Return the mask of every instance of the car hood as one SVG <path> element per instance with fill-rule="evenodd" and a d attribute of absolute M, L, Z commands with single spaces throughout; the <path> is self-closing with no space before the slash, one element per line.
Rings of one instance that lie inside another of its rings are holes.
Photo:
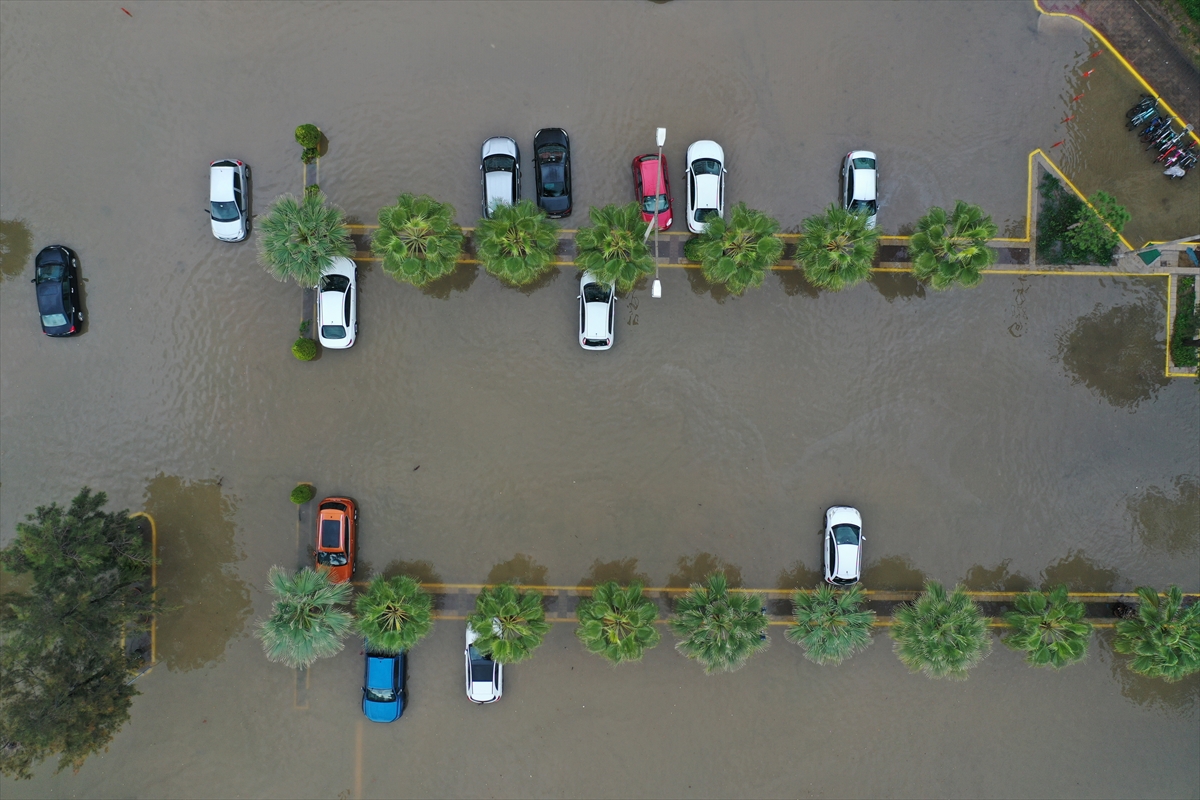
<path fill-rule="evenodd" d="M 853 525 L 861 529 L 862 525 L 861 516 L 858 511 L 853 508 L 847 507 L 832 507 L 827 512 L 827 526 L 832 527 L 842 524 L 848 524 Z"/>
<path fill-rule="evenodd" d="M 686 156 L 689 166 L 694 160 L 708 158 L 715 159 L 724 165 L 725 161 L 722 147 L 714 141 L 708 140 L 703 140 L 692 143 L 688 148 Z"/>
<path fill-rule="evenodd" d="M 858 567 L 858 554 L 859 548 L 854 545 L 837 545 L 837 552 L 838 558 L 837 560 L 839 568 L 834 577 L 845 579 L 853 579 L 857 577 Z"/>
<path fill-rule="evenodd" d="M 718 209 L 718 204 L 720 181 L 720 176 L 707 174 L 695 176 L 695 205 L 696 209 L 705 208 Z"/>
<path fill-rule="evenodd" d="M 219 202 L 234 201 L 233 186 L 234 167 L 211 167 L 210 172 L 210 199 Z"/>
<path fill-rule="evenodd" d="M 552 128 L 540 130 L 535 134 L 534 143 L 535 148 L 545 145 L 554 144 L 569 148 L 569 140 L 564 129 L 560 129 Z"/>
<path fill-rule="evenodd" d="M 502 137 L 494 137 L 486 141 L 482 146 L 481 157 L 486 158 L 493 155 L 509 155 L 516 159 L 518 155 L 516 145 L 514 141 L 508 138 Z"/>
<path fill-rule="evenodd" d="M 39 310 L 41 314 L 65 313 L 61 283 L 43 283 L 37 285 L 37 295 Z"/>

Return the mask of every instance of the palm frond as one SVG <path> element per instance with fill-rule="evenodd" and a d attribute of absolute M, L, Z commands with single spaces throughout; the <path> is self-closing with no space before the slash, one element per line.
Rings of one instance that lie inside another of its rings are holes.
<path fill-rule="evenodd" d="M 330 265 L 335 257 L 349 257 L 354 251 L 343 212 L 335 206 L 327 204 L 325 196 L 319 193 L 299 199 L 291 195 L 281 196 L 258 225 L 258 258 L 272 276 L 281 281 L 293 279 L 302 286 L 315 286 L 326 268 Z"/>

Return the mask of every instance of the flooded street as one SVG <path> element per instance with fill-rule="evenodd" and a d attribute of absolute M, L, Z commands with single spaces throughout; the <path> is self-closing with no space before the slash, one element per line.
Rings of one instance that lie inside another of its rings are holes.
<path fill-rule="evenodd" d="M 976 289 L 936 294 L 890 273 L 842 294 L 817 294 L 793 271 L 777 271 L 743 298 L 728 298 L 693 270 L 664 269 L 662 300 L 640 291 L 621 299 L 614 349 L 585 354 L 575 342 L 577 274 L 566 267 L 531 292 L 508 289 L 474 266 L 426 293 L 395 282 L 376 265 L 360 262 L 360 341 L 302 364 L 289 351 L 300 318 L 300 289 L 273 281 L 255 261 L 254 243 L 217 243 L 205 215 L 208 161 L 233 156 L 253 165 L 254 211 L 302 185 L 295 125 L 312 121 L 329 137 L 319 185 L 359 223 L 406 190 L 452 202 L 468 227 L 479 216 L 478 147 L 490 135 L 512 135 L 527 151 L 536 128 L 562 125 L 573 138 L 577 200 L 567 228 L 587 224 L 587 206 L 631 200 L 629 165 L 666 125 L 676 203 L 684 203 L 683 152 L 693 139 L 717 139 L 729 157 L 728 197 L 774 214 L 789 231 L 837 198 L 840 157 L 861 146 L 880 154 L 882 229 L 902 233 L 933 204 L 979 203 L 1009 237 L 1024 234 L 1029 150 L 1068 140 L 1052 157 L 1089 192 L 1105 187 L 1130 208 L 1133 244 L 1194 233 L 1200 176 L 1167 183 L 1145 154 L 1115 152 L 1138 87 L 1100 57 L 1093 102 L 1074 127 L 1061 125 L 1095 40 L 1067 19 L 1040 26 L 1033 3 L 671 3 L 150 4 L 129 6 L 0 2 L 0 211 L 8 244 L 0 290 L 0 544 L 37 504 L 68 501 L 83 484 L 109 492 L 111 507 L 150 511 L 160 524 L 160 586 L 177 610 L 158 627 L 159 666 L 140 680 L 131 723 L 75 776 L 45 764 L 31 783 L 0 782 L 4 796 L 182 797 L 565 796 L 1197 796 L 1200 772 L 1200 675 L 1173 686 L 1132 676 L 1100 630 L 1085 663 L 1052 675 L 999 645 L 964 684 L 908 675 L 882 631 L 869 650 L 837 668 L 814 666 L 773 627 L 771 649 L 736 674 L 706 677 L 665 639 L 641 664 L 613 668 L 581 650 L 569 624 L 558 624 L 532 661 L 509 669 L 503 702 L 477 709 L 462 696 L 462 621 L 441 620 L 409 659 L 410 709 L 391 727 L 366 723 L 358 706 L 363 665 L 356 642 L 303 677 L 265 659 L 251 629 L 271 605 L 262 587 L 269 566 L 303 564 L 313 530 L 287 498 L 299 480 L 360 503 L 359 579 L 404 569 L 428 582 L 574 584 L 635 575 L 653 586 L 681 585 L 722 564 L 750 587 L 812 586 L 819 580 L 821 512 L 834 502 L 856 505 L 864 513 L 866 588 L 918 588 L 925 578 L 990 590 L 1046 581 L 1097 592 L 1171 583 L 1200 591 L 1200 397 L 1192 381 L 1164 379 L 1165 279 L 992 275 Z M 87 330 L 73 341 L 40 335 L 31 287 L 32 255 L 52 242 L 80 253 Z"/>

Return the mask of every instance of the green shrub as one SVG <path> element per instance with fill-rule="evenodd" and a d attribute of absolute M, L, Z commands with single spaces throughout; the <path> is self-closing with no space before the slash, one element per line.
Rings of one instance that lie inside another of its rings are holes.
<path fill-rule="evenodd" d="M 305 187 L 304 192 L 304 198 L 318 197 L 321 193 L 319 185 L 314 183 Z"/>
<path fill-rule="evenodd" d="M 292 503 L 299 505 L 309 502 L 314 497 L 315 491 L 311 484 L 299 484 L 290 492 L 290 498 Z"/>
<path fill-rule="evenodd" d="M 701 244 L 699 238 L 695 236 L 685 241 L 684 250 L 684 255 L 687 260 L 692 262 L 699 263 L 703 260 L 699 249 Z"/>
<path fill-rule="evenodd" d="M 292 347 L 292 353 L 298 360 L 305 361 L 311 361 L 317 356 L 317 344 L 313 339 L 302 337 L 296 340 Z"/>
<path fill-rule="evenodd" d="M 314 149 L 318 147 L 322 135 L 320 129 L 316 126 L 312 124 L 302 124 L 295 129 L 295 138 L 296 142 L 306 149 Z"/>
<path fill-rule="evenodd" d="M 315 147 L 306 147 L 302 153 L 302 162 L 306 164 L 313 163 L 319 155 L 319 150 Z"/>
<path fill-rule="evenodd" d="M 714 214 L 708 218 L 705 231 L 693 240 L 697 244 L 691 245 L 692 254 L 699 256 L 705 280 L 713 284 L 723 284 L 732 294 L 742 294 L 746 288 L 760 286 L 767 271 L 777 264 L 783 252 L 783 242 L 777 235 L 781 225 L 761 211 L 748 208 L 744 202 L 739 202 L 732 208 L 729 222 Z"/>
<path fill-rule="evenodd" d="M 1113 251 L 1119 242 L 1119 233 L 1131 217 L 1125 208 L 1116 203 L 1115 198 L 1103 191 L 1096 192 L 1090 201 L 1100 215 L 1074 194 L 1066 190 L 1058 180 L 1048 173 L 1044 174 L 1038 189 L 1042 200 L 1038 215 L 1037 236 L 1037 256 L 1042 263 L 1059 264 L 1111 264 Z"/>
<path fill-rule="evenodd" d="M 1196 338 L 1197 330 L 1196 295 L 1195 276 L 1181 276 L 1178 283 L 1176 309 L 1173 325 L 1170 346 L 1172 364 L 1181 367 L 1192 367 L 1198 365 L 1198 352 L 1196 346 L 1183 344 L 1184 340 Z"/>

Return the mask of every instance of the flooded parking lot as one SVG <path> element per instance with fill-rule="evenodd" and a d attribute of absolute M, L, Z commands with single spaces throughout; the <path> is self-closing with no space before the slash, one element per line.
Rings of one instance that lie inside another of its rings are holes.
<path fill-rule="evenodd" d="M 410 659 L 411 709 L 392 727 L 365 724 L 357 707 L 362 665 L 355 643 L 304 677 L 265 660 L 250 627 L 270 605 L 261 587 L 269 565 L 302 563 L 311 533 L 286 497 L 298 480 L 358 499 L 363 517 L 359 577 L 404 569 L 430 581 L 474 583 L 512 578 L 561 586 L 624 575 L 677 586 L 720 564 L 753 588 L 811 585 L 818 580 L 820 512 L 837 501 L 863 510 L 868 588 L 915 588 L 926 578 L 993 589 L 1046 580 L 1098 591 L 1173 583 L 1200 590 L 1200 401 L 1193 383 L 1163 378 L 1166 292 L 1163 279 L 994 275 L 976 289 L 936 295 L 895 274 L 838 295 L 816 293 L 793 272 L 776 272 L 744 298 L 727 298 L 692 270 L 665 269 L 661 301 L 641 291 L 621 300 L 615 348 L 603 355 L 582 352 L 574 340 L 576 273 L 565 268 L 531 292 L 512 291 L 472 266 L 434 293 L 396 284 L 376 266 L 361 264 L 360 342 L 302 365 L 289 352 L 300 314 L 300 290 L 271 281 L 246 245 L 216 243 L 204 215 L 207 161 L 233 155 L 253 165 L 256 211 L 301 182 L 294 126 L 313 121 L 330 137 L 320 186 L 362 223 L 402 191 L 427 192 L 453 203 L 464 226 L 478 214 L 478 145 L 489 135 L 512 135 L 525 147 L 538 127 L 563 125 L 575 144 L 576 227 L 588 206 L 628 198 L 630 159 L 652 148 L 654 127 L 667 125 L 670 161 L 699 137 L 720 140 L 729 158 L 729 194 L 795 225 L 836 198 L 838 159 L 853 146 L 880 153 L 883 229 L 895 234 L 936 203 L 979 202 L 1011 236 L 1024 229 L 1027 152 L 1072 135 L 1062 162 L 1088 192 L 1111 181 L 1162 213 L 1141 214 L 1131 199 L 1131 238 L 1169 239 L 1198 183 L 1156 181 L 1148 164 L 1095 155 L 1090 132 L 1059 129 L 1080 66 L 1096 48 L 1077 24 L 1040 25 L 1032 4 L 693 4 L 161 4 L 121 10 L 95 4 L 0 3 L 0 217 L 30 235 L 23 261 L 6 254 L 0 302 L 0 542 L 26 512 L 88 484 L 159 519 L 162 587 L 179 611 L 161 621 L 159 667 L 143 678 L 128 727 L 80 772 L 3 785 L 4 796 L 1101 796 L 1195 796 L 1200 781 L 1199 680 L 1168 686 L 1132 677 L 1099 633 L 1087 662 L 1056 675 L 1029 669 L 1001 646 L 961 685 L 907 675 L 882 632 L 868 651 L 836 669 L 813 666 L 773 628 L 773 648 L 736 674 L 708 678 L 664 643 L 639 664 L 614 670 L 583 651 L 562 623 L 532 661 L 511 669 L 503 702 L 475 709 L 461 695 L 461 621 L 443 620 Z M 72 342 L 38 334 L 29 285 L 31 253 L 54 241 L 80 252 L 89 328 Z M 1093 113 L 1122 127 L 1126 85 L 1117 77 Z M 1155 748 L 1123 760 L 1129 742 L 1151 740 Z"/>

